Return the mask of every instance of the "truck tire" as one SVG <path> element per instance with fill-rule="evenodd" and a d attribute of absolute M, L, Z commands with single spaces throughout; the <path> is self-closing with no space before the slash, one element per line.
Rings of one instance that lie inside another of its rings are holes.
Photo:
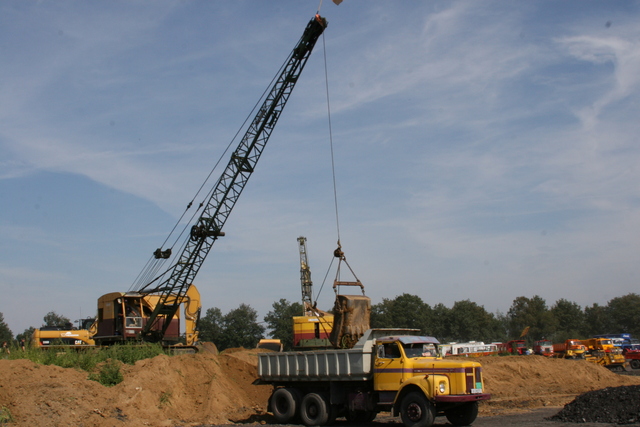
<path fill-rule="evenodd" d="M 636 359 L 632 359 L 630 362 L 630 364 L 631 368 L 636 369 L 640 369 L 640 360 Z"/>
<path fill-rule="evenodd" d="M 300 407 L 300 417 L 303 424 L 307 426 L 321 426 L 325 425 L 329 422 L 331 414 L 331 407 L 327 399 L 323 395 L 316 393 L 308 393 L 303 398 Z"/>
<path fill-rule="evenodd" d="M 283 424 L 291 423 L 295 418 L 300 406 L 300 393 L 297 389 L 289 388 L 278 388 L 272 393 L 269 403 L 272 412 L 277 422 Z"/>
<path fill-rule="evenodd" d="M 476 418 L 478 413 L 478 402 L 469 402 L 454 408 L 445 412 L 445 416 L 450 423 L 455 426 L 467 426 L 471 425 Z"/>
<path fill-rule="evenodd" d="M 409 392 L 401 401 L 400 410 L 401 418 L 405 427 L 429 427 L 433 425 L 435 415 L 435 411 L 434 407 L 425 396 L 422 392 Z"/>

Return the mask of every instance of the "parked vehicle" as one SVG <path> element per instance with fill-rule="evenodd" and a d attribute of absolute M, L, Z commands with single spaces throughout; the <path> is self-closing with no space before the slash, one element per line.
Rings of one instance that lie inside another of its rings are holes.
<path fill-rule="evenodd" d="M 568 339 L 563 343 L 553 344 L 554 357 L 566 358 L 573 359 L 584 359 L 586 355 L 586 347 L 582 344 L 580 340 L 576 339 Z"/>
<path fill-rule="evenodd" d="M 544 340 L 539 340 L 534 342 L 534 346 L 533 348 L 534 354 L 539 355 L 550 357 L 554 355 L 553 345 L 551 341 L 543 339 Z"/>
<path fill-rule="evenodd" d="M 258 353 L 258 384 L 270 384 L 275 387 L 267 405 L 277 421 L 284 424 L 293 423 L 298 419 L 308 426 L 331 425 L 338 416 L 357 422 L 371 422 L 380 411 L 390 411 L 393 416 L 400 415 L 405 426 L 430 427 L 436 416 L 445 416 L 452 425 L 459 426 L 470 425 L 477 417 L 479 401 L 490 399 L 490 395 L 484 392 L 482 368 L 478 362 L 441 358 L 438 339 L 415 335 L 416 330 L 368 329 L 353 348 L 299 352 Z"/>

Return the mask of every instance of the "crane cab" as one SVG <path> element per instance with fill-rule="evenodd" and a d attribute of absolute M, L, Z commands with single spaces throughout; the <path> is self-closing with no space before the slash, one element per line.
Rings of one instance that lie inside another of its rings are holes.
<path fill-rule="evenodd" d="M 144 295 L 136 293 L 128 293 L 114 292 L 102 296 L 98 299 L 97 330 L 94 340 L 99 344 L 109 344 L 124 341 L 141 340 L 140 336 L 142 329 L 146 326 L 150 316 L 159 299 L 157 295 Z M 163 341 L 178 341 L 180 334 L 180 326 L 179 311 L 171 320 L 168 328 L 163 337 Z M 160 319 L 151 331 L 161 331 L 165 319 Z"/>

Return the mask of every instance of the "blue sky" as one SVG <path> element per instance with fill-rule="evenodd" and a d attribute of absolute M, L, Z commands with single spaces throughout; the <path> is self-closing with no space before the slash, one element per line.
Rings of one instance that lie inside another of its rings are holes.
<path fill-rule="evenodd" d="M 217 306 L 225 313 L 245 302 L 264 316 L 279 298 L 300 301 L 298 235 L 306 236 L 315 292 L 319 292 L 338 239 L 332 178 L 324 58 L 326 54 L 341 244 L 348 260 L 374 304 L 404 293 L 416 294 L 432 305 L 470 299 L 492 312 L 507 311 L 517 296 L 541 295 L 550 306 L 562 297 L 586 306 L 637 291 L 640 220 L 640 119 L 640 8 L 638 2 L 603 3 L 594 1 L 538 2 L 447 1 L 407 2 L 347 0 L 338 6 L 326 0 L 319 11 L 330 21 L 289 101 L 258 166 L 198 276 L 204 309 Z M 51 310 L 73 319 L 94 315 L 99 295 L 128 290 L 154 249 L 159 247 L 318 9 L 318 1 L 176 1 L 28 2 L 12 0 L 0 3 L 0 239 L 0 311 L 14 334 L 42 323 L 42 317 Z M 331 308 L 333 272 L 318 297 L 320 308 Z"/>

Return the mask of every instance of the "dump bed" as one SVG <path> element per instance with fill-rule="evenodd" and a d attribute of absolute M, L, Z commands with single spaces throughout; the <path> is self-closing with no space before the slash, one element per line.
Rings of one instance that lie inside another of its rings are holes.
<path fill-rule="evenodd" d="M 364 352 L 360 349 L 350 349 L 348 350 L 330 350 L 299 352 L 287 352 L 281 353 L 271 352 L 258 354 L 258 375 L 261 380 L 266 382 L 327 381 L 355 381 L 370 380 L 372 371 L 371 352 Z"/>
<path fill-rule="evenodd" d="M 399 334 L 409 334 L 417 330 L 408 329 L 369 329 L 364 334 L 352 349 L 293 352 L 270 352 L 258 354 L 258 378 L 262 382 L 355 381 L 366 381 L 372 379 L 372 362 L 373 346 L 375 339 L 386 335 Z"/>

